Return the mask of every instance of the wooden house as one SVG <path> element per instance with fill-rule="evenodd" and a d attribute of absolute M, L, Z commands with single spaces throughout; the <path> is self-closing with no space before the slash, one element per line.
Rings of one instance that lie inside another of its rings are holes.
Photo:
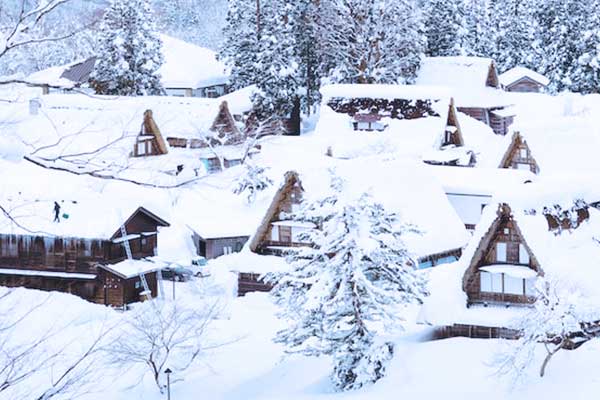
<path fill-rule="evenodd" d="M 15 287 L 16 286 L 46 290 L 54 290 L 72 293 L 90 301 L 102 301 L 97 276 L 97 265 L 114 264 L 127 258 L 124 243 L 128 241 L 133 259 L 139 259 L 154 256 L 156 251 L 158 228 L 169 224 L 145 208 L 139 207 L 124 220 L 119 217 L 114 209 L 97 204 L 92 206 L 75 202 L 60 202 L 61 208 L 59 215 L 60 222 L 55 222 L 47 216 L 52 214 L 53 202 L 34 201 L 21 204 L 18 208 L 19 212 L 10 219 L 5 216 L 0 224 L 0 285 Z M 127 236 L 122 236 L 121 226 L 124 226 Z M 28 230 L 28 226 L 36 227 L 40 230 Z"/>
<path fill-rule="evenodd" d="M 417 85 L 435 85 L 453 88 L 452 94 L 456 102 L 457 110 L 485 123 L 493 129 L 497 135 L 507 135 L 508 127 L 514 122 L 514 113 L 510 108 L 510 103 L 503 94 L 497 69 L 494 61 L 488 58 L 460 56 L 456 57 L 428 57 L 424 59 L 416 80 Z"/>
<path fill-rule="evenodd" d="M 523 67 L 515 67 L 499 75 L 499 79 L 500 83 L 504 89 L 509 92 L 522 92 L 531 93 L 544 92 L 550 83 L 549 79 L 542 75 L 530 69 Z"/>
<path fill-rule="evenodd" d="M 143 118 L 143 122 L 141 126 L 140 132 L 136 139 L 136 142 L 134 147 L 133 156 L 138 157 L 158 155 L 163 155 L 168 153 L 168 149 L 158 126 L 154 120 L 152 110 L 145 110 Z"/>
<path fill-rule="evenodd" d="M 514 132 L 510 143 L 500 163 L 499 168 L 517 169 L 529 171 L 535 174 L 539 173 L 540 169 L 527 142 L 519 132 Z"/>
<path fill-rule="evenodd" d="M 528 309 L 537 298 L 539 287 L 536 283 L 540 277 L 563 284 L 592 295 L 597 295 L 597 275 L 589 265 L 589 261 L 600 257 L 600 248 L 595 237 L 600 227 L 600 211 L 579 196 L 591 196 L 590 199 L 597 199 L 600 193 L 586 185 L 574 188 L 581 183 L 575 176 L 564 182 L 557 181 L 526 184 L 509 196 L 504 196 L 508 201 L 496 201 L 487 206 L 469 244 L 458 262 L 436 276 L 437 271 L 432 272 L 430 287 L 432 295 L 425 303 L 420 321 L 440 327 L 440 337 L 464 336 L 482 338 L 516 338 L 519 333 L 516 321 L 525 316 Z"/>
<path fill-rule="evenodd" d="M 198 125 L 198 131 L 184 134 L 181 132 L 169 132 L 166 138 L 170 146 L 176 148 L 204 148 L 217 145 L 230 145 L 242 143 L 247 137 L 239 130 L 236 122 L 230 112 L 226 101 L 215 100 L 202 116 L 203 121 L 194 121 L 194 125 Z M 206 131 L 200 127 L 207 127 Z"/>
<path fill-rule="evenodd" d="M 427 171 L 428 167 L 415 161 L 398 160 L 382 162 L 371 160 L 368 165 L 356 159 L 337 166 L 336 173 L 348 183 L 347 195 L 355 195 L 359 192 L 367 191 L 388 209 L 410 218 L 411 223 L 423 230 L 423 234 L 407 234 L 405 240 L 417 257 L 420 268 L 427 268 L 455 261 L 459 258 L 463 245 L 467 242 L 469 235 L 441 189 Z M 323 190 L 329 186 L 327 174 L 323 174 L 323 168 L 301 172 L 290 171 L 285 174 L 283 181 L 266 210 L 264 217 L 249 242 L 248 249 L 252 252 L 264 256 L 283 256 L 293 248 L 313 245 L 306 241 L 301 233 L 320 228 L 312 224 L 294 220 L 291 214 L 297 211 L 303 201 L 309 201 L 323 195 Z M 259 286 L 260 282 L 246 280 L 255 278 L 256 271 L 249 265 L 239 271 L 246 275 L 239 275 L 239 288 Z M 413 187 L 415 180 L 420 183 Z M 404 192 L 403 196 L 396 195 Z"/>
<path fill-rule="evenodd" d="M 222 236 L 212 235 L 209 233 L 202 234 L 193 229 L 192 239 L 196 248 L 197 254 L 207 259 L 213 259 L 220 256 L 240 252 L 250 237 L 246 235 L 231 236 L 227 235 Z"/>
<path fill-rule="evenodd" d="M 161 83 L 167 96 L 180 97 L 193 97 L 214 98 L 227 94 L 229 79 L 226 67 L 221 61 L 217 60 L 216 53 L 210 49 L 197 46 L 169 36 L 161 34 L 162 44 L 161 48 L 164 61 L 158 72 L 161 78 Z M 97 56 L 93 56 L 85 60 L 62 66 L 56 66 L 32 74 L 25 80 L 43 88 L 43 93 L 47 94 L 61 87 L 68 89 L 77 88 L 84 91 L 88 91 L 90 86 L 95 87 L 103 85 L 103 83 L 91 81 L 91 76 L 96 64 Z"/>
<path fill-rule="evenodd" d="M 150 261 L 125 260 L 115 264 L 99 264 L 96 271 L 97 275 L 96 279 L 98 287 L 96 301 L 101 304 L 108 305 L 115 307 L 124 307 L 129 304 L 145 300 L 156 297 L 158 293 L 157 270 L 162 267 Z M 141 275 L 143 275 L 148 289 L 148 292 L 144 286 Z"/>
<path fill-rule="evenodd" d="M 472 166 L 475 162 L 474 153 L 465 143 L 453 99 L 442 90 L 438 88 L 392 85 L 330 85 L 321 89 L 323 96 L 323 104 L 316 130 L 317 134 L 330 136 L 332 140 L 330 155 L 337 158 L 352 158 L 367 151 L 379 147 L 378 142 L 384 141 L 388 142 L 388 150 L 422 158 L 426 164 Z M 362 133 L 361 138 L 356 134 L 347 138 L 353 132 Z M 389 146 L 392 141 L 395 146 Z"/>

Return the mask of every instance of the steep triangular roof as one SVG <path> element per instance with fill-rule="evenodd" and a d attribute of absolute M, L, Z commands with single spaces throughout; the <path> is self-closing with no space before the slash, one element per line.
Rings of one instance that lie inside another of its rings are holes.
<path fill-rule="evenodd" d="M 516 130 L 513 134 L 512 139 L 505 152 L 499 164 L 499 168 L 512 168 L 511 164 L 520 149 L 526 149 L 528 153 L 528 159 L 533 161 L 535 169 L 534 173 L 539 173 L 540 168 L 535 159 L 534 153 L 532 151 L 527 142 L 519 132 Z"/>
<path fill-rule="evenodd" d="M 140 135 L 149 135 L 153 136 L 156 142 L 160 154 L 168 154 L 168 148 L 163 138 L 159 128 L 154 119 L 152 110 L 146 110 L 144 113 L 144 118 Z"/>

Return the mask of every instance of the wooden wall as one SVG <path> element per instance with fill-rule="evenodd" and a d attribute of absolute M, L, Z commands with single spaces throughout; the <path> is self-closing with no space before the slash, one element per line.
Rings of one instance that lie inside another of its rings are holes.
<path fill-rule="evenodd" d="M 527 77 L 523 77 L 510 85 L 506 86 L 505 90 L 509 92 L 518 92 L 533 93 L 542 92 L 545 88 L 543 85 Z"/>
<path fill-rule="evenodd" d="M 243 296 L 247 293 L 256 291 L 265 292 L 269 292 L 274 286 L 259 279 L 260 274 L 254 273 L 238 273 L 238 296 Z"/>
<path fill-rule="evenodd" d="M 125 305 L 143 300 L 140 296 L 144 289 L 139 276 L 126 279 L 99 267 L 97 280 L 96 280 L 98 287 L 95 301 L 101 304 L 117 307 L 121 307 Z M 157 276 L 156 272 L 152 272 L 145 275 L 149 287 L 153 297 L 157 297 Z"/>
<path fill-rule="evenodd" d="M 466 291 L 469 303 L 494 302 L 524 304 L 532 303 L 533 299 L 525 295 L 520 295 L 501 293 L 495 293 L 481 292 L 481 285 L 479 268 L 486 265 L 501 264 L 501 262 L 497 262 L 496 245 L 499 241 L 507 244 L 506 264 L 520 265 L 519 258 L 520 244 L 526 245 L 514 221 L 506 216 L 503 216 L 492 235 L 488 245 L 483 251 L 483 256 L 476 266 L 474 271 L 467 284 Z M 534 264 L 534 258 L 529 253 L 529 267 L 536 271 L 538 270 L 538 266 Z"/>
<path fill-rule="evenodd" d="M 517 169 L 519 166 L 519 164 L 528 165 L 531 172 L 535 174 L 539 173 L 539 168 L 536 161 L 533 156 L 526 142 L 522 140 L 520 135 L 518 135 L 512 144 L 506 161 L 502 167 L 505 168 Z M 524 158 L 522 152 L 526 152 L 526 156 Z"/>
<path fill-rule="evenodd" d="M 456 337 L 462 337 L 482 339 L 493 339 L 497 338 L 513 340 L 520 338 L 520 332 L 517 330 L 500 327 L 492 327 L 475 325 L 457 324 L 441 327 L 437 329 L 434 335 L 434 339 L 444 339 Z"/>
<path fill-rule="evenodd" d="M 95 301 L 97 294 L 97 285 L 95 280 L 71 279 L 48 277 L 13 275 L 0 274 L 0 286 L 11 287 L 20 287 L 48 291 L 56 291 L 73 294 L 89 301 Z"/>

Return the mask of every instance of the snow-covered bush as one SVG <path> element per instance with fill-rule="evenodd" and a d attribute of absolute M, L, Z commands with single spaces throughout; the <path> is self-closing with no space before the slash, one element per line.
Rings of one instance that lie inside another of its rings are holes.
<path fill-rule="evenodd" d="M 344 184 L 339 178 L 333 177 L 329 195 L 303 205 L 293 219 L 317 227 L 303 234 L 302 241 L 315 244 L 313 246 L 300 248 L 290 255 L 291 271 L 280 275 L 270 277 L 276 284 L 272 294 L 282 310 L 280 317 L 288 321 L 288 327 L 277 334 L 276 341 L 285 344 L 288 352 L 309 355 L 329 355 L 333 357 L 332 381 L 338 390 L 355 389 L 378 380 L 385 375 L 385 368 L 393 353 L 393 346 L 389 343 L 381 343 L 378 336 L 382 328 L 400 327 L 403 316 L 403 306 L 413 302 L 420 302 L 425 293 L 424 281 L 415 271 L 416 262 L 404 242 L 404 235 L 415 230 L 412 226 L 402 223 L 398 215 L 388 211 L 365 192 L 356 197 L 344 193 Z"/>
<path fill-rule="evenodd" d="M 594 311 L 595 308 L 582 293 L 575 288 L 558 281 L 539 278 L 536 284 L 537 298 L 532 309 L 517 322 L 517 327 L 520 332 L 519 339 L 508 345 L 508 350 L 498 356 L 499 373 L 512 376 L 516 380 L 523 377 L 528 369 L 536 360 L 536 350 L 543 346 L 545 350 L 545 356 L 541 362 L 539 374 L 543 377 L 549 362 L 554 355 L 561 350 L 575 350 L 588 341 L 600 334 L 600 328 L 597 315 Z"/>
<path fill-rule="evenodd" d="M 101 26 L 96 65 L 91 77 L 92 84 L 98 94 L 123 95 L 148 95 L 159 94 L 163 92 L 158 71 L 163 63 L 163 56 L 161 50 L 162 42 L 158 34 L 150 8 L 149 0 L 113 0 L 104 16 Z"/>
<path fill-rule="evenodd" d="M 273 181 L 266 175 L 267 168 L 262 167 L 248 163 L 244 165 L 245 170 L 238 180 L 236 185 L 233 190 L 234 193 L 239 195 L 246 194 L 246 199 L 249 204 L 254 202 L 258 193 L 273 185 Z"/>

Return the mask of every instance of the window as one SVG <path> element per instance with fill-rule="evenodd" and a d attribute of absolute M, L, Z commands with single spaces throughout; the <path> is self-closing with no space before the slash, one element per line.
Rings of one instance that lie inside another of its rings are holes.
<path fill-rule="evenodd" d="M 521 264 L 528 265 L 530 261 L 529 254 L 527 250 L 523 244 L 519 244 L 519 263 Z"/>
<path fill-rule="evenodd" d="M 480 288 L 481 292 L 502 293 L 502 274 L 493 274 L 488 272 L 482 271 L 480 274 Z"/>
<path fill-rule="evenodd" d="M 144 141 L 141 141 L 137 142 L 137 155 L 146 155 L 146 142 Z"/>
<path fill-rule="evenodd" d="M 225 255 L 232 254 L 233 252 L 233 248 L 230 246 L 224 246 L 223 249 L 223 254 Z"/>
<path fill-rule="evenodd" d="M 525 282 L 525 294 L 528 296 L 534 296 L 538 293 L 536 293 L 535 284 L 535 279 L 526 279 Z"/>
<path fill-rule="evenodd" d="M 271 232 L 271 240 L 274 241 L 278 241 L 279 239 L 279 230 L 277 225 L 272 225 Z"/>
<path fill-rule="evenodd" d="M 526 148 L 521 148 L 519 152 L 520 152 L 520 158 L 524 159 L 527 158 L 528 154 L 526 153 L 528 153 Z"/>
<path fill-rule="evenodd" d="M 499 262 L 506 262 L 507 260 L 507 244 L 505 243 L 500 242 L 496 244 L 496 261 Z"/>
<path fill-rule="evenodd" d="M 146 246 L 148 242 L 148 239 L 144 237 L 142 237 L 141 240 L 141 244 L 142 246 Z"/>
<path fill-rule="evenodd" d="M 504 229 L 503 231 L 505 235 L 509 235 L 510 233 L 510 229 L 508 228 L 504 228 Z"/>
<path fill-rule="evenodd" d="M 509 294 L 520 295 L 524 295 L 524 280 L 521 278 L 517 278 L 513 277 L 503 274 L 504 280 L 504 293 Z"/>
<path fill-rule="evenodd" d="M 140 281 L 136 281 L 135 284 L 135 289 L 140 289 L 141 287 L 141 283 Z"/>
<path fill-rule="evenodd" d="M 529 164 L 523 163 L 517 163 L 516 165 L 517 169 L 522 170 L 527 170 L 529 171 L 531 169 Z"/>

